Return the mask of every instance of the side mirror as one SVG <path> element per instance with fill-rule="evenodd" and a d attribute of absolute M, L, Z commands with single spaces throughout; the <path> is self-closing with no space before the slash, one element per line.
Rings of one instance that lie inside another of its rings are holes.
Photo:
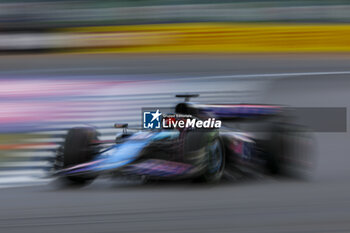
<path fill-rule="evenodd" d="M 126 123 L 122 124 L 118 123 L 115 123 L 114 126 L 116 128 L 122 128 L 123 129 L 123 133 L 126 133 L 127 132 L 128 124 Z"/>

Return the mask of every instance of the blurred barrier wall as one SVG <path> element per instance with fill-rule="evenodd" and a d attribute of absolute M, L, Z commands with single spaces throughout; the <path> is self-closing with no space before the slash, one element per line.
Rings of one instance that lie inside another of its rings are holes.
<path fill-rule="evenodd" d="M 49 49 L 53 51 L 76 52 L 96 52 L 106 53 L 110 52 L 127 53 L 208 53 L 275 52 L 350 52 L 350 24 L 281 24 L 227 23 L 180 23 L 178 24 L 161 24 L 118 26 L 83 27 L 60 29 L 50 33 L 26 34 L 8 37 L 0 35 L 0 49 Z"/>
<path fill-rule="evenodd" d="M 201 52 L 300 52 L 331 52 L 350 51 L 350 25 L 318 25 L 296 24 L 243 24 L 221 23 L 186 23 L 180 24 L 141 25 L 137 26 L 97 27 L 65 29 L 71 36 L 72 42 L 69 46 L 74 49 L 78 48 L 82 51 L 109 52 Z"/>

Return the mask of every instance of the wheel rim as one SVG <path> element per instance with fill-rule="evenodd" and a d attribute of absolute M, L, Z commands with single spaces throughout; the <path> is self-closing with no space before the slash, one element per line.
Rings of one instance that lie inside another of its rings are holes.
<path fill-rule="evenodd" d="M 216 173 L 220 171 L 222 166 L 223 160 L 222 147 L 221 149 L 220 143 L 217 139 L 209 148 L 209 165 L 208 165 L 210 174 L 211 173 Z"/>

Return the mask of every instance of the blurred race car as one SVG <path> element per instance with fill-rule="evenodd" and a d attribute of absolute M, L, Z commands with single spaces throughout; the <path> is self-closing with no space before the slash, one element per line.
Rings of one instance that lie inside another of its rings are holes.
<path fill-rule="evenodd" d="M 187 116 L 186 120 L 201 119 L 218 119 L 223 123 L 219 129 L 214 127 L 208 128 L 188 127 L 180 128 L 172 127 L 150 130 L 142 129 L 131 132 L 127 124 L 115 124 L 115 127 L 123 129 L 123 133 L 118 133 L 114 141 L 99 141 L 99 134 L 95 128 L 89 127 L 81 127 L 69 129 L 63 145 L 58 149 L 54 164 L 54 174 L 71 184 L 87 184 L 100 175 L 139 177 L 145 180 L 152 180 L 165 179 L 169 180 L 180 179 L 190 179 L 203 182 L 215 182 L 220 180 L 226 171 L 243 174 L 252 173 L 275 175 L 290 175 L 297 170 L 304 170 L 310 165 L 307 153 L 304 149 L 310 147 L 311 137 L 305 135 L 305 131 L 301 131 L 299 127 L 290 123 L 287 109 L 280 106 L 269 105 L 235 104 L 231 105 L 215 104 L 198 104 L 189 102 L 189 98 L 199 96 L 185 94 L 176 97 L 184 97 L 185 101 L 176 105 L 174 114 Z M 180 120 L 173 117 L 169 118 L 164 117 L 165 125 L 171 121 Z"/>

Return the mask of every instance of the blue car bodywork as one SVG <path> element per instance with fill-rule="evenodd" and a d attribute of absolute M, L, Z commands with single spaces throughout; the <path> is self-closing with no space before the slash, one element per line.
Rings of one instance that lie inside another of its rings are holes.
<path fill-rule="evenodd" d="M 77 175 L 87 173 L 107 173 L 109 172 L 123 169 L 123 172 L 133 173 L 141 175 L 148 175 L 167 176 L 178 175 L 188 173 L 193 167 L 192 165 L 178 162 L 155 159 L 150 159 L 134 164 L 135 161 L 140 158 L 142 150 L 152 143 L 163 140 L 174 140 L 178 139 L 180 132 L 176 130 L 170 130 L 166 131 L 146 131 L 138 132 L 129 137 L 122 143 L 115 144 L 100 152 L 92 161 L 63 169 L 57 172 L 62 175 Z"/>

